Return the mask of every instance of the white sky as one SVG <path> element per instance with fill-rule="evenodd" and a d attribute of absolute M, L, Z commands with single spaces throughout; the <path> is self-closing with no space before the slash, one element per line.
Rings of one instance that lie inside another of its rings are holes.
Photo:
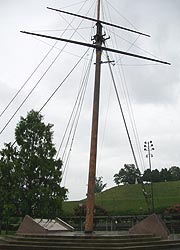
<path fill-rule="evenodd" d="M 179 31 L 180 21 L 180 0 L 174 0 L 102 0 L 102 19 L 117 24 L 149 34 L 151 38 L 137 36 L 121 30 L 104 27 L 107 36 L 111 35 L 111 40 L 107 40 L 107 46 L 151 57 L 155 56 L 171 63 L 171 66 L 157 64 L 142 60 L 129 58 L 124 56 L 117 62 L 119 56 L 110 53 L 111 59 L 115 60 L 116 64 L 113 68 L 129 129 L 132 136 L 132 131 L 122 89 L 122 82 L 118 74 L 118 64 L 122 63 L 121 74 L 123 69 L 126 85 L 129 91 L 129 95 L 139 135 L 139 140 L 143 154 L 143 145 L 145 140 L 153 140 L 155 149 L 151 167 L 160 169 L 174 165 L 180 166 L 179 146 L 180 142 L 180 118 L 179 114 L 180 106 L 179 98 L 180 94 L 180 35 Z M 47 10 L 47 6 L 77 13 L 84 3 L 84 7 L 78 13 L 88 16 L 95 17 L 97 1 L 89 0 L 85 1 L 75 0 L 0 0 L 0 87 L 0 113 L 2 111 L 31 74 L 50 49 L 54 42 L 46 39 L 38 39 L 18 32 L 22 30 L 31 31 L 69 39 L 74 30 L 63 32 L 73 17 Z M 107 64 L 102 64 L 102 86 L 100 110 L 100 125 L 97 167 L 97 176 L 102 176 L 108 188 L 113 187 L 113 176 L 126 163 L 133 163 L 132 156 L 109 73 Z M 94 66 L 93 64 L 84 103 L 65 178 L 62 183 L 69 189 L 69 199 L 73 200 L 85 198 L 87 186 L 90 136 L 91 114 Z M 6 128 L 0 135 L 1 148 L 5 142 L 14 141 L 14 129 L 21 116 L 25 116 L 30 109 L 39 110 L 54 90 L 63 79 L 86 49 L 75 45 L 68 45 L 41 81 L 38 86 Z M 58 149 L 76 97 L 82 75 L 84 64 L 87 64 L 88 60 L 83 60 L 76 70 L 68 79 L 41 113 L 45 117 L 45 122 L 54 124 L 54 141 Z M 41 66 L 28 82 L 12 104 L 0 118 L 0 128 L 1 132 L 7 122 L 56 56 L 65 44 L 59 41 Z M 84 21 L 72 39 L 85 42 L 91 42 L 91 38 L 95 33 L 95 28 L 91 29 L 94 24 L 89 21 Z M 82 20 L 78 18 L 73 23 L 73 28 L 77 26 Z M 140 169 L 148 168 L 147 160 L 144 156 L 145 168 L 140 165 Z M 143 49 L 141 50 L 131 45 L 136 40 L 135 45 Z M 91 58 L 91 49 L 85 59 Z M 148 51 L 151 55 L 143 51 Z"/>

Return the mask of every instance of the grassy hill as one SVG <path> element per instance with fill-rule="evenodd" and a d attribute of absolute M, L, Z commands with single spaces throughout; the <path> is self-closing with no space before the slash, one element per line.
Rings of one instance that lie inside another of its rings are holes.
<path fill-rule="evenodd" d="M 95 203 L 100 206 L 106 209 L 110 215 L 123 215 L 142 214 L 146 214 L 148 211 L 144 196 L 142 190 L 142 186 L 139 184 L 135 184 L 133 185 L 125 185 L 117 187 L 117 186 L 109 189 L 99 194 L 96 194 Z M 154 192 L 154 203 L 156 213 L 162 212 L 166 208 L 175 204 L 180 203 L 180 181 L 176 181 L 172 182 L 162 182 L 153 184 Z M 80 201 L 67 201 L 63 203 L 63 209 L 65 215 L 73 215 L 74 210 L 73 209 L 81 203 L 85 203 L 86 200 L 82 200 Z M 150 190 L 150 185 L 146 185 L 146 191 Z"/>

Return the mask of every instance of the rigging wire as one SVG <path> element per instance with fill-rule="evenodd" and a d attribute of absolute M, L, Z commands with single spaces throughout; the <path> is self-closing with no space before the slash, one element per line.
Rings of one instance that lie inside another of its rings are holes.
<path fill-rule="evenodd" d="M 53 46 L 49 43 L 47 42 L 46 42 L 35 36 L 33 36 L 33 38 L 51 47 Z M 79 58 L 82 56 L 73 53 L 71 52 L 65 51 L 65 50 L 62 52 Z M 59 51 L 62 50 L 58 47 L 53 47 Z M 88 58 L 84 58 L 84 60 L 90 60 Z"/>
<path fill-rule="evenodd" d="M 126 52 L 130 51 L 130 50 L 134 45 L 138 39 L 139 39 L 140 35 L 138 36 L 137 37 L 134 41 L 129 47 L 126 51 Z M 122 59 L 124 56 L 125 55 L 121 55 L 118 60 L 117 63 L 122 60 Z"/>
<path fill-rule="evenodd" d="M 106 54 L 109 67 L 110 73 L 111 75 L 114 88 L 118 102 L 121 113 L 125 127 L 128 138 L 130 145 L 130 146 L 133 156 L 135 163 L 136 168 L 138 169 L 138 165 L 137 160 L 136 158 L 134 149 L 132 143 L 130 136 L 130 135 L 127 125 L 126 120 L 122 107 L 120 99 L 117 88 L 115 81 L 114 75 L 113 74 L 112 67 L 109 61 L 110 61 L 109 55 L 108 54 L 106 50 Z"/>
<path fill-rule="evenodd" d="M 139 138 L 136 124 L 134 114 L 130 100 L 129 93 L 127 85 L 127 83 L 123 67 L 121 64 L 121 71 L 119 67 L 118 68 L 121 79 L 122 85 L 123 90 L 127 106 L 129 112 L 129 116 L 131 123 L 132 128 L 135 140 L 137 150 L 139 157 L 139 161 L 140 159 L 142 169 L 144 170 L 144 165 L 145 167 L 144 160 L 142 153 L 142 150 L 141 150 Z M 137 37 L 136 41 L 138 39 Z M 121 61 L 121 56 L 120 59 Z"/>
<path fill-rule="evenodd" d="M 69 128 L 72 120 L 72 124 L 74 124 L 78 109 L 79 103 L 81 100 L 83 91 L 85 87 L 84 87 L 86 79 L 89 76 L 87 75 L 90 70 L 90 68 L 93 56 L 93 52 L 88 66 L 87 71 L 85 74 L 84 78 L 83 78 L 81 86 L 80 86 L 78 94 L 74 104 L 73 109 L 70 116 L 69 120 L 64 133 L 59 147 L 57 153 L 56 158 L 57 158 L 59 154 L 63 144 Z M 63 157 L 64 155 L 66 153 L 63 153 Z M 74 116 L 74 120 L 73 118 Z M 94 53 L 94 50 L 93 51 Z"/>
<path fill-rule="evenodd" d="M 118 93 L 116 83 L 115 85 L 115 80 L 113 75 L 112 68 L 110 63 L 108 63 L 112 79 L 115 91 L 118 101 L 120 109 L 123 119 L 126 131 L 130 145 L 133 156 L 135 163 L 136 168 L 139 169 L 136 158 L 133 146 L 131 140 L 130 136 L 126 122 L 126 120 L 123 112 L 122 107 Z M 142 188 L 142 190 L 147 206 L 149 212 L 150 210 L 150 205 L 149 205 L 150 203 L 147 192 L 146 193 L 146 188 L 142 180 L 140 180 Z M 107 60 L 109 61 L 109 57 L 107 51 L 106 52 L 107 56 Z"/>
<path fill-rule="evenodd" d="M 135 119 L 133 110 L 130 100 L 128 88 L 126 79 L 123 67 L 121 65 L 122 78 L 124 82 L 123 88 L 124 87 L 125 88 L 124 91 L 126 92 L 126 96 L 127 100 L 126 100 L 129 112 L 129 116 L 130 118 L 131 124 L 133 131 L 134 136 L 137 150 L 139 158 L 141 165 L 142 170 L 144 171 L 145 169 L 145 165 L 143 156 L 141 148 L 140 143 L 138 132 Z M 118 68 L 119 72 L 120 72 L 119 66 Z"/>
<path fill-rule="evenodd" d="M 104 144 L 105 132 L 106 134 L 107 119 L 109 110 L 109 106 L 111 93 L 111 86 L 110 86 L 108 98 L 107 104 L 107 108 L 104 121 L 104 126 L 102 134 L 102 138 L 99 150 L 98 158 L 97 171 L 97 177 L 98 175 L 98 171 L 100 167 L 101 159 L 102 152 Z M 104 6 L 102 1 L 101 8 L 101 9 L 103 17 L 104 17 Z M 106 58 L 103 53 L 102 56 L 102 57 Z"/>
<path fill-rule="evenodd" d="M 70 155 L 75 137 L 80 116 L 84 100 L 86 91 L 89 78 L 90 71 L 92 63 L 93 56 L 94 52 L 94 49 L 91 58 L 91 60 L 88 65 L 86 73 L 83 80 L 83 86 L 84 84 L 82 91 L 81 90 L 81 95 L 79 97 L 79 102 L 75 116 L 76 119 L 74 119 L 73 123 L 70 130 L 70 133 L 72 132 L 72 136 L 70 144 L 68 153 L 66 158 L 64 167 L 63 171 L 63 175 L 64 175 L 65 171 L 67 176 L 67 171 Z M 68 143 L 69 143 L 70 137 L 70 135 L 69 133 L 68 139 Z M 65 151 L 67 148 L 66 146 L 66 148 Z M 64 180 L 65 182 L 65 179 Z"/>
<path fill-rule="evenodd" d="M 45 60 L 48 56 L 55 46 L 55 44 L 58 42 L 56 42 L 46 54 L 34 70 L 23 84 L 13 97 L 4 109 L 0 114 L 0 118 L 2 116 L 13 102 L 22 90 L 26 85 L 28 82 L 39 68 L 41 65 Z"/>
<path fill-rule="evenodd" d="M 56 41 L 53 46 L 51 46 L 50 50 L 49 50 L 37 66 L 27 79 L 20 88 L 14 96 L 7 105 L 4 109 L 0 114 L 0 118 L 2 116 L 9 107 L 19 94 L 26 85 L 28 82 L 36 72 L 48 56 L 55 47 L 58 42 L 59 41 Z M 66 28 L 62 34 L 63 35 L 68 29 L 68 28 L 71 24 L 70 22 L 69 24 Z M 84 6 L 84 5 L 79 9 L 78 14 L 80 11 Z M 75 19 L 75 17 L 74 17 L 71 22 L 73 22 Z"/>
<path fill-rule="evenodd" d="M 64 151 L 62 156 L 62 160 L 64 158 L 65 152 L 69 143 L 72 131 L 73 131 L 74 124 L 77 123 L 78 119 L 76 118 L 79 117 L 80 114 L 79 113 L 81 110 L 82 102 L 84 99 L 85 92 L 87 87 L 87 82 L 89 74 L 90 70 L 91 64 L 89 64 L 88 71 L 87 70 L 88 75 L 85 75 L 85 78 L 84 78 L 82 91 L 80 95 L 79 100 L 77 106 L 77 110 L 76 110 L 74 118 L 71 126 L 70 129 L 69 135 L 66 143 Z M 75 127 L 76 129 L 77 124 Z"/>
<path fill-rule="evenodd" d="M 39 112 L 43 111 L 42 110 L 48 103 L 56 93 L 63 84 L 74 70 L 81 61 L 85 55 L 86 55 L 89 50 L 89 48 L 88 48 L 83 55 L 77 62 L 66 76 L 63 80 L 57 87 L 47 100 L 40 109 Z"/>
<path fill-rule="evenodd" d="M 157 59 L 161 60 L 162 59 L 158 57 L 152 53 L 147 50 L 146 50 L 142 48 L 137 45 L 135 45 L 135 43 L 136 39 L 133 43 L 124 38 L 115 32 L 108 28 L 106 28 L 108 31 L 117 37 L 126 42 L 130 44 L 131 45 L 133 45 L 129 48 L 134 47 L 148 54 L 149 55 L 150 55 Z M 155 65 L 157 64 L 152 64 Z"/>
<path fill-rule="evenodd" d="M 118 11 L 108 0 L 104 0 L 107 2 L 107 6 L 108 5 L 119 14 L 119 16 L 128 22 L 131 26 L 137 30 L 137 26 L 136 28 L 135 25 L 131 22 Z"/>
<path fill-rule="evenodd" d="M 27 79 L 20 88 L 8 104 L 1 113 L 0 116 L 1 117 L 9 107 L 15 99 L 26 85 L 28 82 L 36 72 L 39 68 L 41 65 L 45 60 L 51 52 L 55 47 L 58 42 L 59 41 L 56 41 L 53 46 L 51 46 L 50 50 L 49 50 L 40 62 L 33 71 Z M 63 35 L 66 31 L 70 25 L 70 23 L 66 28 L 62 34 Z M 81 9 L 82 9 L 84 5 L 79 9 L 78 14 Z M 74 21 L 75 17 L 74 18 L 72 21 L 72 22 Z"/>
<path fill-rule="evenodd" d="M 75 30 L 73 29 L 75 28 L 70 28 L 66 29 L 61 29 L 51 30 L 53 29 L 49 30 L 31 30 L 31 32 L 53 32 L 66 31 L 64 30 L 69 31 Z M 87 27 L 83 27 L 79 28 L 79 30 L 88 29 L 92 28 L 89 26 Z"/>
<path fill-rule="evenodd" d="M 82 3 L 85 3 L 90 0 L 84 0 L 86 1 L 81 1 L 77 3 L 66 6 L 65 6 L 60 9 L 66 9 L 66 8 L 74 6 Z"/>
<path fill-rule="evenodd" d="M 121 67 L 121 71 L 119 67 L 118 68 L 118 69 L 122 83 L 124 84 L 122 85 L 125 98 L 129 114 L 130 122 L 131 120 L 131 125 L 135 140 L 136 146 L 137 151 L 141 165 L 141 168 L 144 172 L 145 167 L 144 167 L 145 165 L 143 156 L 141 148 L 140 143 L 138 132 L 135 119 L 133 109 L 130 100 L 129 93 L 128 89 L 125 75 L 123 67 Z"/>
<path fill-rule="evenodd" d="M 66 170 L 66 176 L 67 174 L 67 169 L 69 161 L 71 150 L 72 152 L 72 148 L 76 132 L 80 116 L 81 112 L 84 99 L 86 91 L 87 85 L 87 83 L 82 94 L 82 98 L 81 98 L 82 100 L 79 108 L 79 112 L 78 112 L 76 121 L 72 137 L 70 145 L 68 154 L 66 160 L 64 168 L 64 174 Z"/>
<path fill-rule="evenodd" d="M 78 65 L 86 54 L 88 52 L 89 48 L 88 48 L 81 58 L 77 61 L 77 62 L 69 72 L 63 80 L 57 87 L 47 100 L 39 110 L 38 112 L 39 114 L 48 103 L 56 93 L 63 84 L 68 78 Z M 14 141 L 13 145 L 17 142 L 15 141 Z"/>
<path fill-rule="evenodd" d="M 125 75 L 123 66 L 121 64 L 121 71 L 119 67 L 118 68 L 119 74 L 121 78 L 123 90 L 129 113 L 129 117 L 130 119 L 133 132 L 135 140 L 137 150 L 142 169 L 144 172 L 145 167 L 144 167 L 145 165 L 143 156 L 141 148 L 140 143 L 138 132 L 135 120 L 133 109 L 130 101 L 129 92 Z M 121 61 L 121 58 L 120 59 Z"/>
<path fill-rule="evenodd" d="M 122 83 L 124 82 L 123 87 L 124 91 L 125 98 L 127 103 L 128 109 L 130 108 L 130 110 L 129 115 L 131 112 L 131 114 L 130 118 L 133 129 L 136 142 L 136 146 L 138 150 L 139 158 L 141 162 L 142 167 L 144 168 L 145 164 L 144 163 L 144 158 L 143 158 L 141 149 L 139 139 L 137 128 L 135 121 L 133 112 L 132 107 L 129 96 L 129 94 L 128 90 L 125 76 L 124 71 L 122 66 L 121 64 L 122 74 L 124 76 L 121 76 L 121 73 L 119 67 L 118 67 L 121 78 Z M 151 201 L 149 199 L 148 192 L 146 191 L 146 187 L 141 178 L 140 179 L 140 180 L 142 188 L 142 192 L 146 202 L 149 213 L 150 211 L 150 203 Z M 125 84 L 125 88 L 124 90 L 124 86 Z M 124 81 L 122 80 L 124 79 Z M 126 88 L 126 92 L 125 90 Z M 127 92 L 127 96 L 126 94 Z M 134 123 L 134 127 L 133 125 Z M 116 43 L 117 45 L 117 42 Z"/>
<path fill-rule="evenodd" d="M 138 167 L 137 160 L 135 154 L 134 149 L 132 149 L 132 145 L 130 142 L 132 153 L 133 151 L 133 156 L 136 164 L 136 168 L 140 169 Z M 103 140 L 102 139 L 101 149 L 100 153 L 102 150 L 103 144 Z M 104 17 L 105 15 L 102 7 L 102 12 Z M 104 127 L 103 138 L 104 138 L 105 129 Z M 100 162 L 100 158 L 99 157 L 99 162 L 98 163 Z M 107 114 L 106 113 L 106 115 L 107 115 Z M 107 117 L 106 118 L 107 120 Z M 126 128 L 127 128 L 127 127 L 126 126 Z M 129 138 L 130 140 L 130 137 Z M 98 164 L 98 165 L 99 165 L 100 164 Z M 143 190 L 144 190 L 144 189 L 143 188 Z"/>
<path fill-rule="evenodd" d="M 116 36 L 120 38 L 128 43 L 132 44 L 132 47 L 133 45 L 136 49 L 137 48 L 142 51 L 148 54 L 149 55 L 150 55 L 160 60 L 161 58 L 158 57 L 152 53 L 134 44 L 134 42 L 132 43 L 126 39 L 122 37 L 118 34 L 109 29 L 108 30 L 108 26 L 106 29 L 110 32 L 114 34 Z M 137 26 L 136 28 L 126 17 L 122 16 L 120 12 L 114 7 L 113 6 L 108 0 L 106 0 L 107 4 L 113 9 L 122 17 L 134 28 L 137 30 Z M 109 9 L 108 7 L 108 12 L 110 13 Z M 110 17 L 110 14 L 109 15 Z M 112 23 L 112 20 L 111 21 Z"/>
<path fill-rule="evenodd" d="M 127 84 L 125 83 L 127 82 L 124 82 L 122 77 L 120 73 L 122 85 L 125 98 L 129 112 L 129 116 L 130 118 L 133 131 L 135 139 L 136 141 L 136 135 L 132 120 L 132 115 L 131 114 L 132 108 L 131 110 L 129 109 L 130 103 L 130 99 L 128 99 L 129 97 L 130 96 L 125 94 L 127 93 L 128 95 L 128 91 L 125 91 L 125 88 L 123 83 Z M 108 13 L 111 20 L 110 11 L 109 13 L 109 9 L 108 7 Z M 116 47 L 117 46 L 117 42 L 115 38 Z M 105 16 L 104 12 L 103 13 Z M 137 41 L 137 38 L 136 39 Z"/>
<path fill-rule="evenodd" d="M 82 79 L 81 80 L 82 85 L 80 86 L 78 94 L 76 100 L 74 104 L 73 109 L 69 118 L 69 120 L 64 132 L 62 139 L 57 151 L 56 156 L 56 160 L 58 157 L 61 149 L 66 135 L 71 121 L 74 113 L 75 111 L 76 106 L 78 101 L 78 98 L 80 94 L 83 84 Z"/>
<path fill-rule="evenodd" d="M 121 65 L 121 72 L 119 67 L 118 66 L 119 74 L 121 79 L 123 92 L 124 92 L 124 95 L 126 102 L 129 114 L 129 116 L 131 123 L 132 128 L 135 140 L 137 150 L 138 154 L 142 169 L 144 169 L 145 164 L 144 163 L 144 159 L 142 153 L 142 151 L 140 145 L 138 133 L 136 124 L 132 107 L 130 100 L 129 93 L 125 76 L 123 67 Z M 128 49 L 128 51 L 137 40 L 140 36 L 138 36 L 134 42 Z M 114 37 L 116 46 L 117 46 L 117 41 L 115 35 Z M 110 13 L 108 8 L 108 12 L 111 19 Z M 120 61 L 121 59 L 123 57 L 120 57 Z M 122 75 L 121 73 L 122 71 Z"/>
<path fill-rule="evenodd" d="M 123 67 L 121 67 L 122 72 L 122 76 L 124 80 L 126 89 L 127 95 L 129 102 L 128 110 L 130 107 L 131 117 L 131 122 L 133 129 L 135 139 L 137 150 L 139 157 L 139 158 L 143 171 L 145 170 L 145 165 L 143 156 L 141 148 L 139 139 L 138 132 L 136 124 L 132 107 L 129 97 L 129 94 L 126 82 L 126 80 L 124 72 Z M 140 181 L 143 195 L 146 203 L 147 205 L 148 210 L 150 213 L 150 201 L 148 196 L 148 192 L 146 191 L 146 187 L 144 183 L 143 182 L 142 178 L 140 176 Z M 118 66 L 119 72 L 120 70 Z"/>
<path fill-rule="evenodd" d="M 77 29 L 76 32 L 83 40 L 87 42 L 87 39 L 83 37 L 81 33 L 80 32 L 79 33 Z M 69 23 L 65 17 L 63 16 L 64 15 L 58 12 L 59 16 L 61 16 L 62 19 L 67 23 Z M 71 26 L 74 31 L 76 29 L 71 25 L 73 24 L 70 24 L 70 28 Z"/>
<path fill-rule="evenodd" d="M 67 45 L 68 44 L 67 42 L 56 56 L 48 67 L 40 78 L 28 94 L 16 110 L 11 117 L 7 122 L 1 130 L 0 133 L 1 135 L 3 132 L 12 120 L 17 113 L 21 108 L 36 88 L 40 82 L 52 66 L 58 58 L 64 49 Z M 37 70 L 42 63 L 45 59 L 45 57 L 42 62 L 41 62 L 33 73 L 28 79 L 23 86 L 22 86 L 20 91 L 21 91 L 32 76 Z M 82 23 L 84 21 L 82 20 L 79 24 L 77 28 L 70 37 L 70 40 L 76 32 L 76 31 Z M 57 43 L 56 41 L 55 43 L 50 50 L 48 54 L 49 54 Z M 20 92 L 19 91 L 17 95 L 16 93 L 16 97 L 13 98 L 13 100 L 15 99 Z M 73 22 L 76 17 L 75 16 L 71 22 Z M 13 101 L 12 100 L 8 106 L 9 107 L 10 105 Z M 84 4 L 80 9 L 79 11 L 83 8 Z M 90 8 L 87 13 L 89 12 L 91 8 Z M 93 5 L 91 7 L 95 4 L 93 2 Z M 66 27 L 69 27 L 70 23 L 69 25 Z"/>
<path fill-rule="evenodd" d="M 82 94 L 82 100 L 80 105 L 79 112 L 78 112 L 76 121 L 72 137 L 69 149 L 65 163 L 63 171 L 63 174 L 65 174 L 65 172 L 67 177 L 67 170 L 70 156 L 70 154 L 72 150 L 73 143 L 74 141 L 75 135 L 77 128 L 80 116 L 82 108 L 82 106 L 85 95 L 87 84 L 86 84 L 85 88 Z M 65 178 L 64 181 L 65 183 Z"/>

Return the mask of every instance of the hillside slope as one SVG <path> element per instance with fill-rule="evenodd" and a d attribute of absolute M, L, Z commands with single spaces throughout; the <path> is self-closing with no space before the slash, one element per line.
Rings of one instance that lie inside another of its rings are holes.
<path fill-rule="evenodd" d="M 146 214 L 148 211 L 144 196 L 143 197 L 142 186 L 139 184 L 132 185 L 127 185 L 117 186 L 109 189 L 99 194 L 96 194 L 95 203 L 100 206 L 106 209 L 110 215 L 123 215 L 142 214 Z M 154 200 L 155 212 L 160 213 L 166 208 L 175 204 L 180 203 L 180 181 L 175 181 L 173 182 L 162 182 L 153 184 L 154 194 Z M 74 207 L 78 206 L 81 203 L 85 203 L 85 199 L 80 201 L 67 201 L 63 203 L 63 209 L 65 215 L 73 215 Z M 150 185 L 146 185 L 146 191 L 150 190 Z"/>

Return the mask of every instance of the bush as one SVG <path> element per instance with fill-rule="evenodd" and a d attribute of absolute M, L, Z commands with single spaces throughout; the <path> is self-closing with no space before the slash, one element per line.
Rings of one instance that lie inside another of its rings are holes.
<path fill-rule="evenodd" d="M 172 206 L 166 209 L 165 208 L 164 214 L 167 215 L 172 215 L 173 214 L 180 215 L 180 204 L 176 204 Z"/>

